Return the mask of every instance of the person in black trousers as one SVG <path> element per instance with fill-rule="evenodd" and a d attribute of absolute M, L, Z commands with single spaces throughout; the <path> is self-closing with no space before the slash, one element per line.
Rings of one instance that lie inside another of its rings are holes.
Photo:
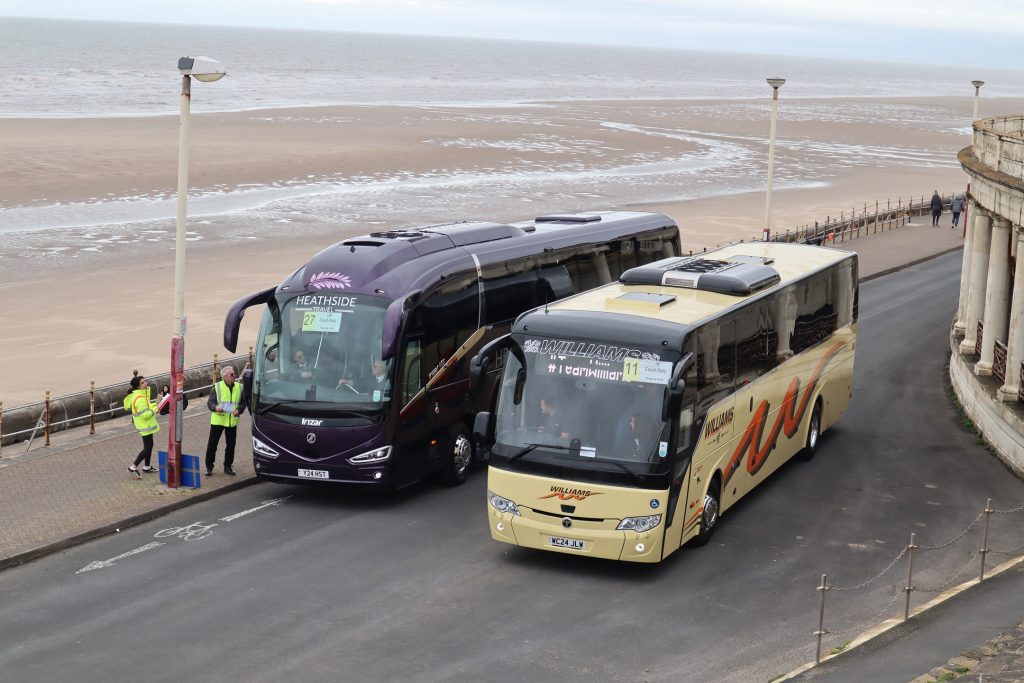
<path fill-rule="evenodd" d="M 206 476 L 212 476 L 215 463 L 215 457 L 221 434 L 225 435 L 224 473 L 230 475 L 235 475 L 233 464 L 237 428 L 239 417 L 246 408 L 245 396 L 241 382 L 236 382 L 234 368 L 228 364 L 221 371 L 221 381 L 214 384 L 208 400 L 207 406 L 211 413 L 211 425 L 206 454 Z"/>

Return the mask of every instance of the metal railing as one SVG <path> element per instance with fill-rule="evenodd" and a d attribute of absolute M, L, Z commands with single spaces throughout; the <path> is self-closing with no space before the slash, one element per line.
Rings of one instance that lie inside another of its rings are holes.
<path fill-rule="evenodd" d="M 988 554 L 1010 557 L 1024 553 L 1024 542 L 1016 547 L 999 550 L 990 547 L 990 520 L 992 515 L 1006 515 L 1024 512 L 1024 506 L 1002 510 L 993 509 L 991 498 L 986 501 L 984 509 L 957 535 L 945 542 L 934 545 L 925 545 L 917 543 L 916 532 L 910 534 L 909 542 L 883 569 L 864 581 L 850 586 L 835 586 L 828 583 L 828 574 L 821 574 L 820 581 L 815 590 L 819 593 L 817 629 L 813 633 L 815 640 L 815 664 L 820 663 L 823 637 L 827 635 L 837 636 L 862 632 L 869 626 L 878 622 L 903 597 L 903 622 L 910 618 L 912 592 L 941 593 L 962 582 L 973 564 L 978 563 L 978 582 L 984 581 Z M 876 613 L 869 619 L 838 630 L 827 628 L 825 623 L 826 594 L 830 592 L 841 593 L 853 593 L 872 587 L 890 573 L 903 560 L 906 564 L 906 576 L 902 584 L 895 584 L 894 596 Z M 965 553 L 964 560 L 955 574 L 935 585 L 914 585 L 914 559 L 920 554 L 952 548 L 972 531 L 980 522 L 982 526 L 980 546 Z"/>
<path fill-rule="evenodd" d="M 905 199 L 900 197 L 895 200 L 876 201 L 873 206 L 864 203 L 859 211 L 854 206 L 849 213 L 841 212 L 838 217 L 827 216 L 824 222 L 815 221 L 813 225 L 810 224 L 767 235 L 767 241 L 812 244 L 818 245 L 831 243 L 842 242 L 899 228 L 911 222 L 912 216 L 931 215 L 931 198 L 922 195 L 916 202 L 913 197 Z M 948 212 L 954 194 L 942 195 L 943 210 Z"/>
<path fill-rule="evenodd" d="M 30 450 L 35 439 L 41 435 L 45 446 L 49 446 L 51 433 L 88 426 L 90 435 L 95 434 L 95 423 L 130 415 L 123 408 L 123 399 L 131 391 L 129 383 L 125 382 L 97 387 L 91 380 L 89 390 L 53 397 L 46 391 L 42 402 L 26 404 L 5 410 L 0 401 L 0 454 L 3 446 L 26 440 L 29 442 L 26 450 Z M 239 367 L 246 363 L 252 364 L 252 347 L 248 355 L 236 356 L 221 360 L 215 353 L 213 361 L 186 368 L 184 394 L 189 397 L 207 394 L 215 383 L 220 366 L 229 363 Z M 169 373 L 146 377 L 156 392 L 161 385 L 169 383 Z"/>

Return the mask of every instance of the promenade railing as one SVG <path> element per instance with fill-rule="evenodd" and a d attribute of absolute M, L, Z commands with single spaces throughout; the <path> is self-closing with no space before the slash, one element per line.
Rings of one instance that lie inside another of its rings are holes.
<path fill-rule="evenodd" d="M 50 437 L 53 433 L 88 426 L 90 435 L 95 434 L 96 423 L 128 416 L 123 406 L 123 399 L 131 390 L 128 382 L 97 387 L 91 381 L 89 390 L 51 397 L 49 391 L 44 392 L 43 401 L 5 409 L 0 400 L 0 455 L 4 446 L 28 440 L 27 450 L 31 450 L 37 438 L 46 446 L 50 446 Z M 220 367 L 230 364 L 237 368 L 252 364 L 252 348 L 247 355 L 219 359 L 215 354 L 212 361 L 187 368 L 185 372 L 184 395 L 189 398 L 207 395 L 217 380 Z M 146 376 L 155 399 L 162 385 L 169 384 L 169 373 Z"/>
<path fill-rule="evenodd" d="M 859 210 L 852 206 L 849 213 L 841 212 L 839 216 L 827 216 L 825 220 L 767 235 L 767 241 L 812 244 L 818 245 L 838 243 L 903 227 L 915 216 L 931 215 L 931 196 L 922 195 L 918 199 L 908 198 L 887 199 L 883 202 L 875 201 L 873 205 L 865 202 Z M 941 196 L 944 212 L 949 210 L 953 197 L 953 193 Z M 764 235 L 754 239 L 765 239 Z"/>

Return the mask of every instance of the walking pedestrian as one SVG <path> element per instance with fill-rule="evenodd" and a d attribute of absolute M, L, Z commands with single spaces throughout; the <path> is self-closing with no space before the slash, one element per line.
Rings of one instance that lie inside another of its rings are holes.
<path fill-rule="evenodd" d="M 153 435 L 160 430 L 156 415 L 157 401 L 150 399 L 150 390 L 147 380 L 135 370 L 130 381 L 131 391 L 125 398 L 123 402 L 124 409 L 132 415 L 133 423 L 143 440 L 143 447 L 128 470 L 131 475 L 137 479 L 142 479 L 141 472 L 151 473 L 158 470 L 150 465 L 153 446 Z M 144 466 L 140 470 L 138 466 L 144 462 Z"/>
<path fill-rule="evenodd" d="M 235 475 L 233 465 L 237 426 L 239 422 L 239 417 L 246 407 L 242 383 L 235 381 L 235 369 L 228 365 L 220 370 L 221 381 L 215 383 L 208 399 L 207 406 L 211 413 L 211 425 L 206 454 L 206 476 L 212 476 L 215 463 L 215 457 L 221 434 L 225 437 L 224 473 L 230 475 Z"/>
<path fill-rule="evenodd" d="M 961 212 L 962 212 L 964 203 L 964 197 L 963 193 L 956 193 L 951 201 L 952 223 L 952 227 L 953 229 L 957 228 Z"/>
<path fill-rule="evenodd" d="M 943 207 L 943 202 L 937 190 L 935 190 L 931 199 L 930 208 L 931 206 L 932 220 L 932 226 L 935 227 L 938 225 L 939 218 L 941 215 Z"/>

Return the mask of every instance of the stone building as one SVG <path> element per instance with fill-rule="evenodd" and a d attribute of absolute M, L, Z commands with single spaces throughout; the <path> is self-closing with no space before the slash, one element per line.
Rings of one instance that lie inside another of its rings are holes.
<path fill-rule="evenodd" d="M 1024 474 L 1024 115 L 983 118 L 973 123 L 973 143 L 959 152 L 959 162 L 969 177 L 970 196 L 958 309 L 951 339 L 953 348 L 950 369 L 952 383 L 967 413 L 1004 461 L 1019 473 Z"/>

